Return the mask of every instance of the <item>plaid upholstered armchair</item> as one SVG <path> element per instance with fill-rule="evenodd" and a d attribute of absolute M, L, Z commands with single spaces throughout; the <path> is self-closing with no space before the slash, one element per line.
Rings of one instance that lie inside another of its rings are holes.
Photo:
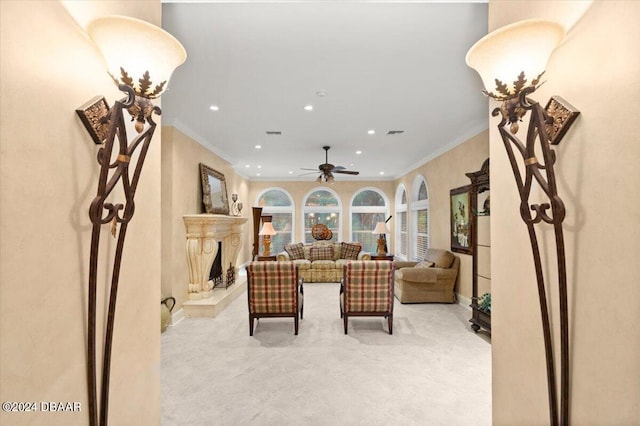
<path fill-rule="evenodd" d="M 254 332 L 254 318 L 273 317 L 294 317 L 295 336 L 298 334 L 299 319 L 303 318 L 303 293 L 302 280 L 298 280 L 298 273 L 295 263 L 291 261 L 279 262 L 252 262 L 246 267 L 247 275 L 247 285 L 250 337 Z"/>
<path fill-rule="evenodd" d="M 344 320 L 344 331 L 347 335 L 348 318 L 354 316 L 382 316 L 388 319 L 389 335 L 393 330 L 393 308 L 394 304 L 393 265 L 391 261 L 350 261 L 344 267 L 344 272 L 340 292 L 340 308 L 341 316 Z"/>

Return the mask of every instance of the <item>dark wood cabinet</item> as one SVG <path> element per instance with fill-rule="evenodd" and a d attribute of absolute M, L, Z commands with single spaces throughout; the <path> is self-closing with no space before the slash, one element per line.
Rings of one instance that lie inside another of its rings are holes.
<path fill-rule="evenodd" d="M 473 254 L 472 269 L 473 278 L 472 285 L 472 298 L 471 302 L 472 316 L 470 320 L 472 329 L 477 332 L 482 328 L 491 334 L 491 312 L 480 309 L 478 302 L 485 293 L 490 292 L 490 283 L 491 279 L 490 268 L 490 219 L 490 199 L 489 195 L 490 185 L 489 159 L 487 159 L 479 171 L 465 174 L 471 181 L 470 208 L 473 216 L 472 237 L 472 250 Z"/>

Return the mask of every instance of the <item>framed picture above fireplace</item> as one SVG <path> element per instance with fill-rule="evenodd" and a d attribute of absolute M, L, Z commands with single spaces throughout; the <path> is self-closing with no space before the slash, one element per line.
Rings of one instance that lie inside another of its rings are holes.
<path fill-rule="evenodd" d="M 229 215 L 229 208 L 225 176 L 221 173 L 201 163 L 200 164 L 201 188 L 203 213 Z"/>

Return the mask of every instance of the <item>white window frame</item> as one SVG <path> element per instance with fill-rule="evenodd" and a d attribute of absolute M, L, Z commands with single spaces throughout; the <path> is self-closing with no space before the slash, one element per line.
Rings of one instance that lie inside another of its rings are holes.
<path fill-rule="evenodd" d="M 419 175 L 414 179 L 411 194 L 411 203 L 410 207 L 411 215 L 411 256 L 412 260 L 417 261 L 422 260 L 417 247 L 418 237 L 417 227 L 418 225 L 417 215 L 419 210 L 427 210 L 427 231 L 425 236 L 427 243 L 425 249 L 424 248 L 425 254 L 430 242 L 429 233 L 430 222 L 429 213 L 429 189 L 426 180 L 422 175 Z M 427 200 L 418 200 L 420 187 L 423 182 L 424 182 L 427 192 Z"/>
<path fill-rule="evenodd" d="M 302 201 L 301 216 L 300 215 L 301 225 L 301 233 L 302 241 L 306 244 L 305 225 L 305 214 L 309 213 L 326 214 L 337 213 L 339 218 L 338 223 L 338 233 L 336 241 L 342 241 L 342 223 L 344 219 L 342 216 L 342 204 L 341 197 L 335 191 L 330 188 L 322 186 L 314 188 L 305 194 Z M 338 203 L 338 206 L 307 206 L 306 204 L 309 197 L 313 193 L 321 190 L 329 192 L 335 197 Z"/>
<path fill-rule="evenodd" d="M 410 230 L 408 208 L 409 196 L 403 183 L 396 188 L 395 201 L 395 252 L 394 256 L 402 260 L 407 260 L 409 256 L 410 242 Z M 406 237 L 406 243 L 405 252 L 403 255 L 401 246 L 402 242 L 401 220 L 400 219 L 401 213 L 405 213 L 407 221 L 407 230 L 405 231 Z M 406 204 L 402 204 L 402 194 L 406 193 Z"/>
<path fill-rule="evenodd" d="M 385 219 L 389 216 L 390 212 L 389 201 L 385 193 L 377 187 L 363 187 L 353 194 L 349 203 L 350 208 L 349 215 L 349 234 L 351 237 L 351 241 L 356 241 L 354 237 L 353 222 L 353 213 L 382 213 Z M 372 191 L 381 196 L 385 204 L 384 206 L 353 206 L 353 203 L 357 195 L 364 191 Z"/>
<path fill-rule="evenodd" d="M 255 206 L 259 206 L 260 199 L 264 196 L 265 193 L 272 191 L 279 191 L 285 194 L 288 198 L 291 204 L 290 206 L 262 206 L 262 215 L 270 215 L 276 213 L 289 213 L 291 216 L 291 242 L 294 243 L 295 241 L 295 203 L 293 198 L 288 191 L 281 187 L 270 187 L 259 192 L 255 200 Z M 260 246 L 262 246 L 262 238 L 260 238 Z"/>

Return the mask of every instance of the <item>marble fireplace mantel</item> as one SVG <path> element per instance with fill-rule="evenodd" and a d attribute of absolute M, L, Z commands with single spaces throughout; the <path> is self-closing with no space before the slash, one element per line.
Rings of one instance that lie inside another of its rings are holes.
<path fill-rule="evenodd" d="M 242 244 L 242 229 L 248 218 L 211 214 L 183 215 L 186 232 L 186 250 L 189 273 L 188 294 L 188 300 L 182 305 L 185 317 L 214 317 L 246 289 L 246 279 L 238 275 L 237 260 Z M 210 271 L 218 251 L 218 242 L 222 242 L 221 265 L 225 271 L 231 264 L 235 268 L 236 276 L 235 283 L 227 288 L 214 288 L 213 282 L 209 280 Z"/>

